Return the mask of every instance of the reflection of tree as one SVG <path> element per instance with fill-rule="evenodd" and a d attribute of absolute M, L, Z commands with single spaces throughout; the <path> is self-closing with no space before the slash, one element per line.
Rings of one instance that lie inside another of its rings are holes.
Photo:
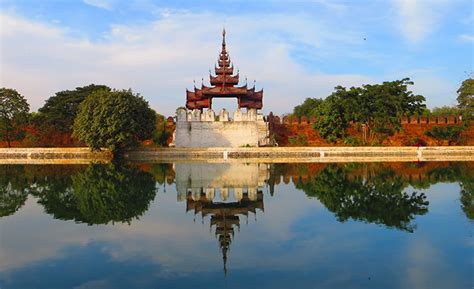
<path fill-rule="evenodd" d="M 43 205 L 45 212 L 52 215 L 55 219 L 68 220 L 75 219 L 80 213 L 76 205 L 75 196 L 72 189 L 72 182 L 70 174 L 55 174 L 48 176 L 42 176 L 42 178 L 38 178 L 34 195 L 39 198 L 38 203 Z"/>
<path fill-rule="evenodd" d="M 77 208 L 81 214 L 74 219 L 78 221 L 90 224 L 106 224 L 110 222 L 130 222 L 132 219 L 140 216 L 147 210 L 150 203 L 155 198 L 155 183 L 152 176 L 148 173 L 139 170 L 135 168 L 129 168 L 115 164 L 101 165 L 94 164 L 89 166 L 86 170 L 77 174 L 72 177 L 72 185 Z"/>
<path fill-rule="evenodd" d="M 359 176 L 350 176 L 348 169 L 333 165 L 329 165 L 314 179 L 306 183 L 298 183 L 297 187 L 304 190 L 308 196 L 316 196 L 329 210 L 335 214 L 339 221 L 345 221 L 351 218 L 357 220 L 361 220 L 373 223 L 381 224 L 410 232 L 414 232 L 415 226 L 411 223 L 415 215 L 420 215 L 424 214 L 428 211 L 426 197 L 423 193 L 419 194 L 415 192 L 410 194 L 403 192 L 405 184 L 402 178 L 396 175 L 394 171 L 387 169 L 383 169 L 366 178 Z"/>
<path fill-rule="evenodd" d="M 28 183 L 24 179 L 24 175 L 23 166 L 14 165 L 14 166 L 4 165 L 0 171 L 0 217 L 8 216 L 14 213 L 23 206 L 27 199 L 28 193 Z"/>
<path fill-rule="evenodd" d="M 461 174 L 462 173 L 459 164 L 453 163 L 455 164 L 449 164 L 443 167 L 436 167 L 428 171 L 424 174 L 420 175 L 420 178 L 416 179 L 411 179 L 409 182 L 410 185 L 417 189 L 428 189 L 431 185 L 439 183 L 445 183 L 458 182 Z"/>
<path fill-rule="evenodd" d="M 153 164 L 151 167 L 150 172 L 153 176 L 155 179 L 155 181 L 161 185 L 164 184 L 172 184 L 174 181 L 174 172 L 172 166 L 172 164 L 168 163 L 160 163 L 158 164 Z"/>
<path fill-rule="evenodd" d="M 472 181 L 470 182 L 461 184 L 461 207 L 464 212 L 469 219 L 474 220 L 474 182 Z"/>
<path fill-rule="evenodd" d="M 55 219 L 70 220 L 90 224 L 106 224 L 110 222 L 128 222 L 144 213 L 155 196 L 155 183 L 152 176 L 148 173 L 137 169 L 115 164 L 100 165 L 92 164 L 84 170 L 70 174 L 56 174 L 49 176 L 37 177 L 34 194 L 39 198 L 38 203 L 42 204 L 48 214 L 53 215 Z"/>
<path fill-rule="evenodd" d="M 473 177 L 474 172 L 467 167 L 462 169 L 460 185 L 461 191 L 460 193 L 461 195 L 460 199 L 461 203 L 461 207 L 468 219 L 474 220 L 474 175 Z"/>

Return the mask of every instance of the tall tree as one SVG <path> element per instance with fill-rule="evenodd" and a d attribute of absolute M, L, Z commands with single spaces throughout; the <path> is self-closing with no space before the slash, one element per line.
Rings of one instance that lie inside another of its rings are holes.
<path fill-rule="evenodd" d="M 16 90 L 8 88 L 0 88 L 0 131 L 2 139 L 7 141 L 8 147 L 11 147 L 11 141 L 18 138 L 19 134 L 17 133 L 20 125 L 26 121 L 28 115 L 29 109 L 29 105 L 24 97 L 17 92 Z"/>
<path fill-rule="evenodd" d="M 376 135 L 382 136 L 389 135 L 401 129 L 400 118 L 405 114 L 411 115 L 422 113 L 426 105 L 424 104 L 425 98 L 420 95 L 414 95 L 413 92 L 408 90 L 408 85 L 413 85 L 409 78 L 388 82 L 384 82 L 381 84 L 369 85 L 365 85 L 361 88 L 351 88 L 351 90 L 358 90 L 358 93 L 351 93 L 351 104 L 349 107 L 351 114 L 350 121 L 361 123 L 366 125 L 372 137 Z"/>
<path fill-rule="evenodd" d="M 319 110 L 321 109 L 321 105 L 323 102 L 323 100 L 319 98 L 306 98 L 304 102 L 300 105 L 294 107 L 293 114 L 300 118 L 303 116 L 309 117 L 318 114 Z"/>
<path fill-rule="evenodd" d="M 140 95 L 134 93 L 130 90 L 114 90 L 110 91 L 105 89 L 92 92 L 80 105 L 77 116 L 74 123 L 74 135 L 80 140 L 84 142 L 93 150 L 98 150 L 102 147 L 108 148 L 114 152 L 118 152 L 123 149 L 131 148 L 138 145 L 139 141 L 150 139 L 155 128 L 156 118 L 156 113 Z"/>
<path fill-rule="evenodd" d="M 334 141 L 345 137 L 347 128 L 349 127 L 351 122 L 358 123 L 366 126 L 372 137 L 377 136 L 385 136 L 393 133 L 401 128 L 400 119 L 403 114 L 413 115 L 422 113 L 426 106 L 424 103 L 425 99 L 423 96 L 413 94 L 413 92 L 408 90 L 408 86 L 414 84 L 407 77 L 405 79 L 373 85 L 365 85 L 361 87 L 351 87 L 350 89 L 340 86 L 336 87 L 334 92 L 324 100 L 317 112 L 317 121 L 314 127 L 319 130 L 320 135 L 330 141 Z"/>
<path fill-rule="evenodd" d="M 468 79 L 464 80 L 457 92 L 458 94 L 457 100 L 458 102 L 458 106 L 461 110 L 466 118 L 470 119 L 474 118 L 474 81 L 473 77 Z"/>
<path fill-rule="evenodd" d="M 40 115 L 38 122 L 42 128 L 50 129 L 53 128 L 61 132 L 72 134 L 72 128 L 79 106 L 86 97 L 96 90 L 105 90 L 110 91 L 110 88 L 104 85 L 99 85 L 91 84 L 87 86 L 78 87 L 74 90 L 67 90 L 58 92 L 47 100 L 44 106 L 39 109 Z"/>
<path fill-rule="evenodd" d="M 328 96 L 315 112 L 317 120 L 314 126 L 322 137 L 334 143 L 338 139 L 343 138 L 349 125 L 348 119 L 350 110 L 350 103 L 349 105 L 350 96 L 347 90 L 341 86 L 337 86 L 335 92 Z"/>

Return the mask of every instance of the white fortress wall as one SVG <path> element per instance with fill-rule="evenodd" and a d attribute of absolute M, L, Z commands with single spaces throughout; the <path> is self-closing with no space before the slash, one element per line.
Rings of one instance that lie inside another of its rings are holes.
<path fill-rule="evenodd" d="M 257 113 L 256 109 L 251 109 L 245 112 L 238 110 L 233 113 L 233 119 L 229 119 L 229 114 L 224 108 L 219 112 L 217 121 L 214 111 L 210 110 L 202 112 L 199 110 L 188 111 L 184 109 L 179 109 L 177 115 L 175 142 L 176 147 L 189 147 L 193 148 L 200 147 L 238 147 L 249 146 L 256 147 L 260 145 L 266 144 L 268 137 L 268 123 L 264 121 L 263 115 Z"/>

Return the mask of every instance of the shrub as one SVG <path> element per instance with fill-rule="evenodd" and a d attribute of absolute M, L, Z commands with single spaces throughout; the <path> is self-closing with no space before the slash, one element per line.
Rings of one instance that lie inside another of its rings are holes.
<path fill-rule="evenodd" d="M 298 135 L 293 137 L 289 137 L 288 140 L 289 144 L 295 146 L 307 146 L 307 144 L 308 144 L 306 135 L 302 134 L 300 134 Z"/>

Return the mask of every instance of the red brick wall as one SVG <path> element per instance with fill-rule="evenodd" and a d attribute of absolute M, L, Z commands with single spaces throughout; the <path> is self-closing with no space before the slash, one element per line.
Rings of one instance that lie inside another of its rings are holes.
<path fill-rule="evenodd" d="M 445 117 L 432 117 L 428 118 L 422 117 L 419 118 L 413 117 L 408 118 L 404 116 L 401 120 L 402 130 L 387 138 L 381 143 L 384 145 L 396 146 L 411 145 L 416 145 L 417 141 L 423 143 L 429 146 L 440 145 L 448 145 L 447 141 L 440 141 L 426 136 L 424 132 L 431 129 L 435 126 L 459 126 L 463 124 L 459 117 L 451 116 Z M 270 114 L 268 117 L 271 131 L 279 146 L 297 146 L 302 144 L 291 144 L 291 139 L 297 139 L 299 135 L 301 140 L 305 138 L 308 146 L 323 146 L 334 145 L 325 141 L 314 128 L 315 118 L 309 120 L 304 117 L 300 120 L 295 117 L 288 116 L 281 119 L 277 116 Z M 462 134 L 463 142 L 459 145 L 474 145 L 474 126 L 472 123 Z M 362 142 L 363 136 L 362 130 L 353 124 L 347 131 L 348 135 Z M 342 146 L 345 144 L 341 141 L 335 144 Z M 367 139 L 369 137 L 367 132 Z"/>

